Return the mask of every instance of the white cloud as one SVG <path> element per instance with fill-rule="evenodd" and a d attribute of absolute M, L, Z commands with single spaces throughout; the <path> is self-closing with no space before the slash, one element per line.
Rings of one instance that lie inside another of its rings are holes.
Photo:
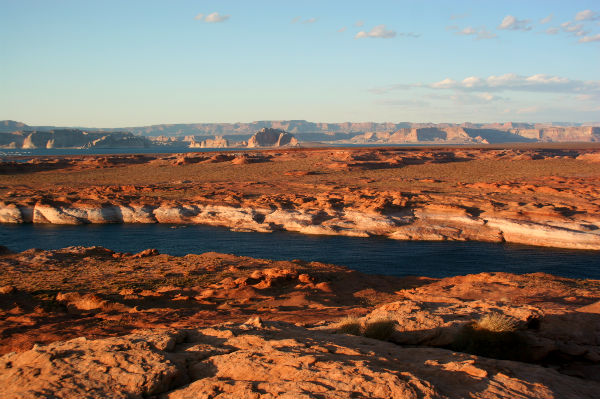
<path fill-rule="evenodd" d="M 562 26 L 564 31 L 567 32 L 571 33 L 579 31 L 583 28 L 583 24 L 578 24 L 574 25 L 570 22 L 567 22 L 560 25 Z"/>
<path fill-rule="evenodd" d="M 554 35 L 558 33 L 559 33 L 560 29 L 557 27 L 551 27 L 553 28 L 548 28 L 545 32 L 550 35 Z"/>
<path fill-rule="evenodd" d="M 458 82 L 449 78 L 447 78 L 439 82 L 438 82 L 433 83 L 429 86 L 433 88 L 444 89 L 452 88 L 456 86 Z"/>
<path fill-rule="evenodd" d="M 486 92 L 479 94 L 477 94 L 477 97 L 489 102 L 489 101 L 493 101 L 499 99 L 499 97 L 495 96 L 490 93 Z"/>
<path fill-rule="evenodd" d="M 583 43 L 594 42 L 600 42 L 600 34 L 595 34 L 597 35 L 589 36 L 580 37 L 579 42 Z"/>
<path fill-rule="evenodd" d="M 488 31 L 485 27 L 481 27 L 476 29 L 469 26 L 463 29 L 456 32 L 456 34 L 461 35 L 470 36 L 474 36 L 476 40 L 489 39 L 496 38 L 497 36 L 496 34 Z M 449 27 L 446 29 L 450 29 L 454 27 Z"/>
<path fill-rule="evenodd" d="M 542 24 L 550 23 L 553 18 L 553 14 L 551 14 L 546 17 L 540 20 L 541 25 Z"/>
<path fill-rule="evenodd" d="M 405 90 L 413 88 L 426 88 L 438 90 L 453 90 L 459 92 L 478 92 L 486 95 L 494 92 L 509 91 L 558 93 L 573 94 L 588 94 L 596 96 L 600 95 L 600 81 L 590 81 L 574 80 L 562 77 L 542 74 L 537 74 L 529 76 L 524 76 L 510 73 L 496 76 L 492 75 L 486 78 L 471 76 L 459 81 L 449 78 L 437 82 L 426 84 L 421 83 L 411 84 L 402 84 L 373 89 L 372 92 L 379 94 L 384 94 L 396 90 Z M 600 42 L 600 34 L 596 39 Z"/>
<path fill-rule="evenodd" d="M 346 31 L 347 30 L 347 26 L 346 28 L 345 26 L 337 30 L 338 33 L 342 33 Z"/>
<path fill-rule="evenodd" d="M 530 24 L 531 20 L 520 20 L 515 17 L 511 15 L 507 15 L 502 21 L 498 28 L 502 30 L 515 30 L 528 31 L 532 29 Z"/>
<path fill-rule="evenodd" d="M 395 31 L 386 29 L 386 26 L 382 24 L 383 25 L 378 25 L 374 27 L 371 31 L 367 32 L 365 31 L 361 31 L 356 34 L 355 39 L 366 38 L 393 38 L 398 34 Z"/>
<path fill-rule="evenodd" d="M 291 20 L 292 25 L 293 24 L 294 24 L 300 21 L 301 17 L 299 16 L 297 16 L 295 17 Z"/>
<path fill-rule="evenodd" d="M 364 21 L 360 20 L 356 22 L 355 22 L 354 26 L 358 27 L 362 27 L 364 25 Z"/>
<path fill-rule="evenodd" d="M 583 30 L 583 26 L 584 27 L 583 23 L 575 24 L 572 23 L 574 22 L 568 21 L 568 22 L 562 23 L 561 26 L 564 32 L 569 33 L 575 36 L 581 37 L 586 35 L 590 32 Z"/>
<path fill-rule="evenodd" d="M 468 77 L 464 79 L 463 80 L 462 82 L 465 87 L 474 87 L 482 84 L 482 80 L 481 78 L 472 76 L 473 77 Z"/>
<path fill-rule="evenodd" d="M 577 21 L 591 21 L 600 20 L 600 14 L 598 14 L 598 13 L 588 9 L 588 10 L 581 11 L 576 14 L 575 19 Z"/>
<path fill-rule="evenodd" d="M 473 77 L 468 77 L 459 82 L 448 78 L 441 81 L 430 84 L 429 87 L 436 89 L 451 89 L 469 91 L 477 91 L 484 92 L 509 90 L 516 91 L 541 92 L 590 93 L 600 93 L 600 81 L 590 81 L 572 80 L 567 78 L 542 74 L 538 74 L 529 76 L 524 76 L 513 74 L 505 74 L 497 76 L 492 75 L 486 78 Z"/>
<path fill-rule="evenodd" d="M 213 13 L 206 15 L 202 14 L 202 13 L 198 14 L 193 18 L 196 20 L 203 20 L 204 22 L 211 23 L 216 23 L 223 22 L 229 19 L 231 15 L 222 15 L 217 12 L 213 12 Z"/>

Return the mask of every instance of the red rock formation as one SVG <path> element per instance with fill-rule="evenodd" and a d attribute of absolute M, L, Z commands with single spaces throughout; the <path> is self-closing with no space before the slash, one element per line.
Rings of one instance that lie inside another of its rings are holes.
<path fill-rule="evenodd" d="M 143 332 L 118 338 L 95 340 L 78 339 L 37 347 L 24 353 L 4 355 L 0 360 L 0 396 L 9 397 L 46 398 L 49 391 L 56 398 L 89 397 L 109 397 L 120 398 L 156 395 L 170 399 L 221 396 L 244 398 L 307 398 L 311 397 L 414 398 L 464 397 L 481 398 L 596 398 L 600 388 L 600 383 L 567 376 L 539 366 L 482 358 L 441 349 L 421 348 L 406 348 L 376 340 L 309 330 L 286 323 L 263 322 L 256 317 L 241 325 L 224 325 L 193 331 Z"/>
<path fill-rule="evenodd" d="M 297 261 L 279 262 L 213 253 L 172 257 L 149 250 L 136 255 L 122 254 L 98 247 L 76 247 L 53 251 L 30 250 L 17 254 L 0 255 L 0 346 L 5 355 L 0 358 L 0 397 L 44 398 L 50 392 L 57 397 L 129 397 L 137 395 L 162 395 L 173 398 L 207 395 L 215 390 L 239 397 L 264 397 L 305 394 L 374 397 L 462 397 L 501 398 L 594 397 L 600 388 L 597 371 L 600 361 L 597 332 L 600 327 L 600 281 L 564 279 L 544 274 L 514 275 L 506 273 L 485 273 L 441 279 L 369 276 L 337 266 Z M 520 347 L 529 362 L 498 360 L 444 349 L 453 345 L 468 326 L 492 312 L 511 319 L 527 346 Z M 367 325 L 382 321 L 391 326 L 390 343 L 337 332 L 338 320 L 345 314 L 363 316 L 354 320 Z M 88 338 L 122 335 L 134 331 L 133 335 L 93 340 Z M 138 329 L 151 327 L 156 330 L 141 333 Z"/>
<path fill-rule="evenodd" d="M 599 152 L 593 149 L 480 149 L 350 150 L 273 151 L 165 156 L 114 156 L 50 159 L 43 158 L 24 163 L 4 162 L 0 167 L 10 184 L 0 188 L 0 223 L 44 223 L 67 224 L 95 223 L 197 223 L 263 232 L 283 230 L 312 234 L 379 236 L 403 240 L 473 240 L 583 249 L 600 249 L 600 208 L 597 170 L 593 166 Z M 147 184 L 132 184 L 134 190 L 122 191 L 122 184 L 100 186 L 95 184 L 96 178 L 104 178 L 102 173 L 77 187 L 63 186 L 64 174 L 73 174 L 74 178 L 93 169 L 108 170 L 121 167 L 124 173 L 142 173 L 135 179 L 143 179 Z M 434 171 L 444 172 L 443 178 L 432 178 Z M 38 179 L 34 186 L 26 186 L 29 179 Z M 216 169 L 212 164 L 232 161 Z M 57 186 L 50 183 L 53 178 L 62 182 Z M 177 176 L 187 174 L 186 184 Z M 265 177 L 260 184 L 255 184 L 258 176 Z M 163 180 L 155 185 L 155 174 Z"/>
<path fill-rule="evenodd" d="M 293 135 L 286 132 L 282 130 L 277 129 L 263 128 L 252 136 L 248 141 L 247 148 L 264 147 L 272 147 L 295 146 L 299 143 Z"/>

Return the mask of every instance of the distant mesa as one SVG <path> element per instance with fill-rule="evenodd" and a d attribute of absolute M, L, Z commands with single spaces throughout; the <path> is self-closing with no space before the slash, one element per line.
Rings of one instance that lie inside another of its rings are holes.
<path fill-rule="evenodd" d="M 47 126 L 29 126 L 18 121 L 6 120 L 0 122 L 0 148 L 125 148 L 148 147 L 229 148 L 259 148 L 296 146 L 303 143 L 319 145 L 370 144 L 384 145 L 423 144 L 464 144 L 468 145 L 527 142 L 600 142 L 600 122 L 590 122 L 585 124 L 553 123 L 474 123 L 466 122 L 461 124 L 443 123 L 376 123 L 372 122 L 356 123 L 317 123 L 300 120 L 276 121 L 258 121 L 246 123 L 216 123 L 161 125 L 138 127 L 99 129 L 95 128 L 70 128 Z"/>
<path fill-rule="evenodd" d="M 136 136 L 128 132 L 105 132 L 99 131 L 93 132 L 89 132 L 76 129 L 54 129 L 45 131 L 31 130 L 13 131 L 4 133 L 0 133 L 0 148 L 19 149 L 38 149 L 71 148 L 85 149 L 94 148 L 139 148 L 150 147 L 152 143 L 149 139 L 141 136 Z M 0 121 L 0 125 L 7 126 L 2 124 Z"/>
<path fill-rule="evenodd" d="M 217 136 L 213 139 L 208 138 L 200 141 L 196 141 L 196 139 L 193 135 L 189 142 L 188 148 L 230 148 L 230 141 L 226 139 L 221 136 Z M 189 140 L 184 140 L 187 141 Z"/>
<path fill-rule="evenodd" d="M 289 147 L 298 145 L 298 141 L 295 136 L 281 129 L 263 128 L 252 136 L 248 141 L 247 148 L 266 147 L 282 147 L 287 146 Z"/>
<path fill-rule="evenodd" d="M 0 132 L 12 132 L 27 129 L 29 128 L 29 126 L 21 122 L 14 121 L 10 120 L 2 120 L 4 121 L 0 121 Z"/>

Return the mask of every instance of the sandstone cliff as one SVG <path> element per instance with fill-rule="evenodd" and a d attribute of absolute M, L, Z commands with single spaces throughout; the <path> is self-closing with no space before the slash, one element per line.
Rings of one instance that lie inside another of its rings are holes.
<path fill-rule="evenodd" d="M 600 142 L 600 127 L 585 126 L 579 127 L 564 127 L 542 126 L 540 127 L 524 129 L 518 128 L 508 130 L 512 133 L 538 141 L 549 142 Z"/>
<path fill-rule="evenodd" d="M 318 141 L 343 144 L 348 143 L 365 144 L 440 143 L 467 144 L 539 141 L 544 142 L 600 142 L 600 127 L 592 123 L 582 126 L 574 125 L 570 126 L 547 124 L 515 123 L 514 122 L 485 124 L 477 123 L 452 124 L 446 123 L 376 123 L 372 122 L 356 123 L 318 123 L 298 120 L 286 121 L 259 121 L 247 123 L 215 123 L 160 125 L 114 129 L 84 129 L 90 133 L 115 133 L 124 130 L 140 135 L 162 137 L 152 140 L 161 145 L 171 144 L 175 145 L 181 142 L 201 142 L 211 136 L 221 136 L 233 142 L 241 142 L 247 140 L 248 136 L 261 129 L 275 129 L 294 134 L 299 141 L 309 142 Z M 19 148 L 23 140 L 14 135 L 10 141 L 4 134 L 28 131 L 41 131 L 66 130 L 53 127 L 31 127 L 16 121 L 0 121 L 0 146 Z M 173 137 L 174 141 L 166 142 L 165 137 Z"/>
<path fill-rule="evenodd" d="M 29 149 L 52 148 L 112 148 L 131 147 L 135 148 L 150 147 L 151 141 L 144 137 L 134 135 L 128 132 L 90 132 L 74 129 L 56 129 L 58 130 L 40 131 L 20 131 L 9 133 L 0 133 L 0 148 L 18 148 Z"/>
<path fill-rule="evenodd" d="M 195 140 L 191 140 L 189 143 L 189 148 L 226 148 L 230 147 L 229 141 L 221 136 L 215 136 L 214 140 L 208 138 L 199 142 Z"/>
<path fill-rule="evenodd" d="M 187 135 L 192 133 L 205 136 L 214 135 L 249 134 L 263 128 L 279 129 L 293 134 L 301 141 L 311 141 L 346 142 L 356 136 L 356 143 L 370 143 L 369 138 L 363 141 L 360 136 L 370 132 L 396 136 L 387 141 L 383 135 L 376 143 L 384 144 L 388 143 L 441 142 L 470 144 L 475 143 L 525 142 L 530 140 L 541 141 L 564 142 L 581 141 L 586 142 L 599 141 L 599 127 L 585 126 L 556 126 L 545 124 L 517 123 L 513 122 L 488 124 L 476 123 L 453 124 L 411 123 L 407 122 L 395 123 L 376 123 L 372 122 L 354 123 L 318 123 L 300 120 L 291 120 L 287 121 L 261 121 L 246 123 L 236 123 L 161 125 L 126 129 L 137 134 L 152 135 L 164 134 L 173 135 Z M 338 136 L 329 138 L 322 135 Z"/>
<path fill-rule="evenodd" d="M 254 134 L 248 141 L 247 148 L 266 147 L 272 147 L 295 146 L 298 144 L 298 140 L 291 134 L 279 129 L 264 128 Z"/>

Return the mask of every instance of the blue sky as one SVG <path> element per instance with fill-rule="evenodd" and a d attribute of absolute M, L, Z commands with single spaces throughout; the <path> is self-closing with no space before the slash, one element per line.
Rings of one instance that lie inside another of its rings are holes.
<path fill-rule="evenodd" d="M 303 119 L 323 122 L 364 121 L 417 122 L 562 121 L 581 122 L 600 121 L 600 3 L 596 0 L 447 1 L 437 0 L 409 1 L 363 1 L 335 0 L 277 1 L 221 0 L 209 1 L 97 0 L 0 0 L 0 119 L 12 119 L 35 125 L 118 127 L 164 123 L 229 122 L 286 119 Z"/>

